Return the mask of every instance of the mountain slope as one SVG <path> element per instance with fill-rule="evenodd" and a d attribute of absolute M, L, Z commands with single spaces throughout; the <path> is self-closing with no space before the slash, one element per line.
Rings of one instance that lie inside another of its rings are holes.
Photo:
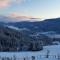
<path fill-rule="evenodd" d="M 44 32 L 49 31 L 55 31 L 60 33 L 60 18 L 55 18 L 57 19 L 48 19 L 43 21 L 37 22 L 25 22 L 27 21 L 23 22 L 10 23 L 8 24 L 21 28 L 27 28 L 31 30 L 32 31 L 37 32 L 35 31 L 40 32 L 38 31 L 42 32 L 40 31 Z"/>
<path fill-rule="evenodd" d="M 42 48 L 42 44 L 43 46 L 48 45 L 53 45 L 53 42 L 56 41 L 60 42 L 60 38 L 58 39 L 57 38 L 51 39 L 51 35 L 54 37 L 55 36 L 59 37 L 58 36 L 60 37 L 60 22 L 60 18 L 55 18 L 57 19 L 48 19 L 43 21 L 37 22 L 38 21 L 32 22 L 25 21 L 21 22 L 13 22 L 15 23 L 11 22 L 13 23 L 8 23 L 0 22 L 0 51 L 30 51 L 28 50 L 33 51 L 44 49 Z"/>

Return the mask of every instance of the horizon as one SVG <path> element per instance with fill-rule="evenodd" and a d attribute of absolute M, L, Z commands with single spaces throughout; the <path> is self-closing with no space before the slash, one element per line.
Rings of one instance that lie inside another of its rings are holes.
<path fill-rule="evenodd" d="M 53 20 L 57 19 L 55 20 L 60 19 L 60 17 L 55 18 L 51 18 L 43 19 L 35 18 L 23 19 L 11 17 L 5 16 L 1 16 L 0 14 L 0 22 L 5 23 L 9 23 L 22 22 L 39 22 L 44 21 L 48 20 L 46 21 L 54 19 Z"/>
<path fill-rule="evenodd" d="M 6 16 L 12 18 L 18 18 L 16 19 L 21 18 L 19 19 L 23 21 L 24 20 L 30 21 L 29 20 L 30 18 L 33 22 L 35 18 L 36 20 L 34 21 L 42 21 L 46 19 L 49 19 L 56 18 L 60 17 L 60 13 L 59 15 L 60 11 L 59 13 L 60 9 L 60 2 L 59 4 L 60 0 L 52 0 L 54 1 L 50 0 L 38 0 L 40 1 L 34 0 L 0 0 L 0 16 Z"/>

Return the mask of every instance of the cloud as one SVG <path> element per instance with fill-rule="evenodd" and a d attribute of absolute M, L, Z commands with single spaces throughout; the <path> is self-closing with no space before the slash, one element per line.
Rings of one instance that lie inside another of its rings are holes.
<path fill-rule="evenodd" d="M 12 18 L 20 19 L 25 20 L 23 19 L 28 19 L 33 18 L 31 16 L 27 16 L 19 13 L 13 13 L 8 16 Z"/>
<path fill-rule="evenodd" d="M 0 0 L 0 9 L 7 7 L 10 5 L 10 0 Z"/>
<path fill-rule="evenodd" d="M 0 0 L 0 9 L 8 7 L 14 4 L 20 4 L 26 1 L 27 0 Z"/>
<path fill-rule="evenodd" d="M 14 0 L 16 1 L 14 2 L 19 4 L 25 2 L 27 0 Z"/>
<path fill-rule="evenodd" d="M 25 15 L 18 13 L 13 13 L 8 16 L 8 17 L 16 20 L 13 21 L 34 21 L 38 20 L 39 22 L 40 18 L 37 18 L 32 16 L 28 16 L 24 14 Z"/>

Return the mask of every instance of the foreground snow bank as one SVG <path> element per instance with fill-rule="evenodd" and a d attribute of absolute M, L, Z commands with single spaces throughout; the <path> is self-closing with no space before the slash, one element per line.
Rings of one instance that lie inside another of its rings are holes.
<path fill-rule="evenodd" d="M 10 58 L 15 56 L 17 60 L 24 60 L 25 57 L 26 59 L 27 60 L 34 60 L 32 59 L 39 60 L 58 60 L 58 55 L 60 57 L 60 45 L 54 45 L 52 46 L 44 46 L 44 49 L 42 51 L 34 52 L 0 52 L 0 56 L 3 57 L 9 57 Z M 59 59 L 60 59 L 60 58 L 59 58 Z"/>

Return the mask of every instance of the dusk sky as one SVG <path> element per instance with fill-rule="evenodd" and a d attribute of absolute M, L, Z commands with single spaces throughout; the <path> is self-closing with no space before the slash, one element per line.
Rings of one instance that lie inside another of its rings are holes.
<path fill-rule="evenodd" d="M 2 15 L 6 16 L 4 15 L 9 16 L 25 16 L 32 17 L 45 19 L 48 18 L 53 18 L 60 17 L 60 0 L 0 0 L 0 15 Z"/>

